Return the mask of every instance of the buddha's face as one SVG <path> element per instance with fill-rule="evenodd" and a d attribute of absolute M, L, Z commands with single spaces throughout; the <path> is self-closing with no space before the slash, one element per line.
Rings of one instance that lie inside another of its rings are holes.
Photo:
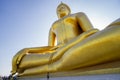
<path fill-rule="evenodd" d="M 57 12 L 58 18 L 61 18 L 69 14 L 70 14 L 70 10 L 68 6 L 64 4 L 60 4 L 57 9 Z"/>

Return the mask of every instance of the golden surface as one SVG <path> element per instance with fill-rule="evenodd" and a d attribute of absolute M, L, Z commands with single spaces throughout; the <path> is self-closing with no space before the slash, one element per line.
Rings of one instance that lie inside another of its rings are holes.
<path fill-rule="evenodd" d="M 70 14 L 70 9 L 66 4 L 62 3 L 57 7 L 57 14 L 59 19 L 55 22 L 53 24 L 51 28 L 50 29 L 49 35 L 48 46 L 32 48 L 26 48 L 20 51 L 13 57 L 12 66 L 12 74 L 19 73 L 17 74 L 21 76 L 28 75 L 34 75 L 46 73 L 51 72 L 70 71 L 74 69 L 78 69 L 90 66 L 94 66 L 100 64 L 106 63 L 111 61 L 115 61 L 120 59 L 120 19 L 116 21 L 111 24 L 106 28 L 104 30 L 100 31 L 98 29 L 94 29 L 92 25 L 85 14 L 82 12 L 77 13 L 73 14 Z"/>

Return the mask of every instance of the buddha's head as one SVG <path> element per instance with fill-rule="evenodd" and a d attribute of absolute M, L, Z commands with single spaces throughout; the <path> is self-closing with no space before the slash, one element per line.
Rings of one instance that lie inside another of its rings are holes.
<path fill-rule="evenodd" d="M 62 3 L 58 5 L 57 10 L 57 14 L 58 18 L 61 18 L 65 16 L 70 14 L 71 12 L 71 11 L 68 5 L 65 4 L 61 2 Z"/>

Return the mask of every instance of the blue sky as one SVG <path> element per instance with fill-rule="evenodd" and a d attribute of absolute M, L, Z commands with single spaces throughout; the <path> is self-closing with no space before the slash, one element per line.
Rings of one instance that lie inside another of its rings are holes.
<path fill-rule="evenodd" d="M 53 22 L 57 20 L 56 9 L 57 6 L 61 1 L 69 5 L 71 9 L 72 13 L 81 12 L 87 13 L 86 14 L 92 23 L 94 27 L 99 29 L 101 30 L 103 29 L 112 22 L 117 19 L 120 18 L 120 9 L 119 11 L 120 5 L 120 0 L 0 0 L 0 46 L 1 44 L 0 49 L 0 75 L 9 75 L 11 70 L 11 65 L 12 57 L 20 50 L 27 47 L 36 47 L 43 46 L 47 45 L 48 41 L 48 33 L 51 26 Z"/>

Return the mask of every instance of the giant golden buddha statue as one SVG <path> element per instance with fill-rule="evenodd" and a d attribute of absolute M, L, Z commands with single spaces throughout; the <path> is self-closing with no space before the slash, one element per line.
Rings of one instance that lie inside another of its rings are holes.
<path fill-rule="evenodd" d="M 53 23 L 52 27 L 50 29 L 49 35 L 48 46 L 39 47 L 31 48 L 26 48 L 20 51 L 13 57 L 12 66 L 12 72 L 10 72 L 14 75 L 16 73 L 21 76 L 28 75 L 35 75 L 40 74 L 53 72 L 68 71 L 96 65 L 106 63 L 108 62 L 120 60 L 120 20 L 114 22 L 104 29 L 100 31 L 97 29 L 93 28 L 92 24 L 91 23 L 87 17 L 83 12 L 76 13 L 74 14 L 70 14 L 71 12 L 70 8 L 66 5 L 67 4 L 62 3 L 57 7 L 57 15 L 59 19 Z"/>

